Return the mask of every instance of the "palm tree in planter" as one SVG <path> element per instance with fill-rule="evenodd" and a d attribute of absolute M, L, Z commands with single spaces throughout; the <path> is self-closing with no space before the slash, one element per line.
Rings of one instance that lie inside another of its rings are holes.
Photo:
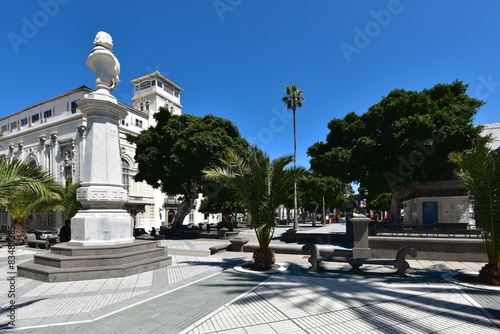
<path fill-rule="evenodd" d="M 306 176 L 306 170 L 301 167 L 287 167 L 293 160 L 292 156 L 281 156 L 271 161 L 268 155 L 256 146 L 252 146 L 247 154 L 242 155 L 232 150 L 228 152 L 225 158 L 221 160 L 221 166 L 203 171 L 206 179 L 228 185 L 235 197 L 242 202 L 252 219 L 252 224 L 259 243 L 259 248 L 253 252 L 254 270 L 267 270 L 272 268 L 275 262 L 275 253 L 269 246 L 275 230 L 275 209 L 285 202 L 293 184 Z"/>
<path fill-rule="evenodd" d="M 61 187 L 50 175 L 43 167 L 35 165 L 30 162 L 23 162 L 15 160 L 0 159 L 0 206 L 8 211 L 12 218 L 14 230 L 13 239 L 15 246 L 24 242 L 24 220 L 35 211 L 44 208 L 57 208 L 56 203 L 60 198 Z"/>
<path fill-rule="evenodd" d="M 468 191 L 474 204 L 476 227 L 480 229 L 486 248 L 488 259 L 488 263 L 480 270 L 479 279 L 483 282 L 489 284 L 500 285 L 500 155 L 491 149 L 488 145 L 492 137 L 479 137 L 476 141 L 475 146 L 470 150 L 464 152 L 451 154 L 450 160 L 458 165 L 460 169 L 457 173 Z"/>
<path fill-rule="evenodd" d="M 10 214 L 14 228 L 15 228 L 12 242 L 16 245 L 20 245 L 25 243 L 25 234 L 24 223 L 28 217 L 37 212 L 44 212 L 63 209 L 63 205 L 61 200 L 62 186 L 59 191 L 52 193 L 50 197 L 41 197 L 36 193 L 28 189 L 21 189 L 13 194 L 13 195 L 9 200 L 4 203 L 4 207 Z"/>

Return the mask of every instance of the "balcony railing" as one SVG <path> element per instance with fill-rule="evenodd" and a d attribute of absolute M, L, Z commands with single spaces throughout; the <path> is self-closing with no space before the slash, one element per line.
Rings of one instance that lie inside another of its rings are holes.
<path fill-rule="evenodd" d="M 415 237 L 450 238 L 448 237 L 467 238 L 481 238 L 481 231 L 474 226 L 466 223 L 442 223 L 427 225 L 419 225 L 407 226 L 398 224 L 378 223 L 371 223 L 369 230 L 370 235 L 384 236 Z"/>

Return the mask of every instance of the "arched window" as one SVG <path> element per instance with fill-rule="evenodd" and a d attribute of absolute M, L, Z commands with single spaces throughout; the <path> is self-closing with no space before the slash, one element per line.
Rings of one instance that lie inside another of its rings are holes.
<path fill-rule="evenodd" d="M 130 179 L 132 175 L 131 172 L 130 165 L 126 160 L 122 160 L 122 173 L 123 183 L 126 189 L 129 190 L 130 183 Z"/>
<path fill-rule="evenodd" d="M 64 170 L 64 176 L 65 180 L 68 180 L 71 176 L 72 178 L 72 165 L 73 164 L 69 163 L 65 165 Z"/>

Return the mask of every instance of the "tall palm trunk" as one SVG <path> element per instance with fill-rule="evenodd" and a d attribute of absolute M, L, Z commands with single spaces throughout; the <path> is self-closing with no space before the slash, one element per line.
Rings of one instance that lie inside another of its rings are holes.
<path fill-rule="evenodd" d="M 17 220 L 12 220 L 12 225 L 14 229 L 14 233 L 9 235 L 10 240 L 8 241 L 13 243 L 13 245 L 17 246 L 22 245 L 26 242 L 25 237 L 25 230 L 23 221 Z"/>
<path fill-rule="evenodd" d="M 297 182 L 294 182 L 294 223 L 293 227 L 294 231 L 298 231 L 298 217 L 297 213 L 298 209 L 297 202 Z M 296 167 L 296 109 L 294 106 L 293 110 L 293 114 L 294 140 L 294 170 Z"/>

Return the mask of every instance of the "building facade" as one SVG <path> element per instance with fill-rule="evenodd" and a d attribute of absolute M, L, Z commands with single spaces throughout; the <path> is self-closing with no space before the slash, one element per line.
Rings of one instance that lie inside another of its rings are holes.
<path fill-rule="evenodd" d="M 84 151 L 86 140 L 86 119 L 79 109 L 77 101 L 94 90 L 84 85 L 71 91 L 16 112 L 0 119 L 0 132 L 3 142 L 0 146 L 0 158 L 15 159 L 26 161 L 45 167 L 59 184 L 64 185 L 70 177 L 75 184 L 82 180 L 84 161 Z M 147 230 L 156 227 L 168 225 L 169 216 L 176 214 L 176 196 L 167 196 L 143 182 L 135 182 L 133 177 L 137 172 L 137 166 L 134 160 L 135 146 L 126 140 L 126 134 L 138 135 L 143 129 L 156 125 L 153 116 L 162 106 L 166 106 L 175 114 L 181 115 L 182 111 L 180 96 L 183 89 L 156 71 L 130 81 L 134 86 L 134 93 L 131 106 L 119 102 L 127 111 L 127 116 L 120 121 L 119 129 L 123 182 L 128 192 L 128 201 L 124 207 L 134 220 L 134 226 L 143 227 Z M 34 214 L 26 223 L 26 230 L 56 230 L 64 224 L 62 214 L 55 212 Z M 184 224 L 194 224 L 203 223 L 204 215 L 195 210 L 187 217 Z M 0 212 L 0 225 L 11 225 L 8 212 Z M 198 207 L 201 199 L 196 201 Z"/>
<path fill-rule="evenodd" d="M 493 139 L 491 143 L 491 148 L 497 151 L 500 147 L 500 123 L 492 123 L 490 124 L 484 124 L 483 126 L 484 128 L 482 132 L 482 135 L 486 136 L 487 135 L 492 135 Z"/>
<path fill-rule="evenodd" d="M 474 214 L 473 205 L 470 201 L 467 191 L 460 181 L 456 178 L 451 180 L 445 180 L 433 183 L 421 185 L 417 185 L 407 191 L 406 198 L 402 203 L 403 209 L 404 223 L 411 226 L 420 225 L 429 226 L 438 223 L 466 223 L 473 226 L 474 218 Z M 482 136 L 492 135 L 493 139 L 491 145 L 491 149 L 498 150 L 500 146 L 500 123 L 483 124 Z"/>

